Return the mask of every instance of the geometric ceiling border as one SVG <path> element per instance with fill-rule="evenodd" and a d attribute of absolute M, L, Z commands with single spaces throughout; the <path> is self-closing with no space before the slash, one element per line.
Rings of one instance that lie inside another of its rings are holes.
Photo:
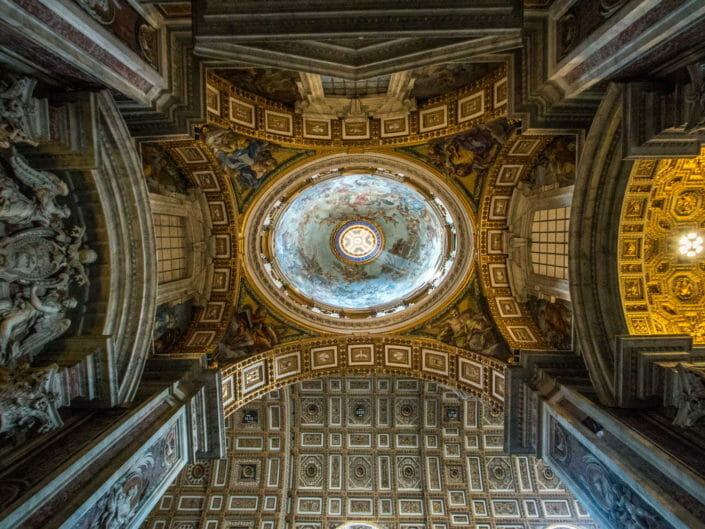
<path fill-rule="evenodd" d="M 206 145 L 196 139 L 159 143 L 162 147 L 168 151 L 187 177 L 191 185 L 198 187 L 203 191 L 207 203 L 211 224 L 211 244 L 214 252 L 213 259 L 213 273 L 211 277 L 210 296 L 203 306 L 197 308 L 190 324 L 183 336 L 175 346 L 164 354 L 170 354 L 201 356 L 212 351 L 222 339 L 231 321 L 239 293 L 240 271 L 238 252 L 239 221 L 238 212 L 238 205 L 229 181 L 222 168 Z"/>
<path fill-rule="evenodd" d="M 447 94 L 427 100 L 415 110 L 403 114 L 381 118 L 349 119 L 305 118 L 290 107 L 261 97 L 236 87 L 230 82 L 212 73 L 207 75 L 206 94 L 207 122 L 243 135 L 273 142 L 283 146 L 321 150 L 345 147 L 393 147 L 423 143 L 435 138 L 451 135 L 507 115 L 508 85 L 506 65 L 502 65 L 482 78 Z M 421 132 L 420 115 L 428 123 L 436 123 L 434 130 Z M 343 135 L 343 127 L 347 130 L 350 124 L 357 124 L 358 138 L 351 137 L 349 132 Z"/>
<path fill-rule="evenodd" d="M 525 135 L 516 135 L 504 144 L 483 185 L 480 202 L 478 247 L 480 284 L 494 322 L 511 349 L 553 350 L 554 348 L 547 343 L 525 304 L 516 299 L 509 284 L 508 255 L 508 214 L 513 191 L 518 183 L 518 175 L 527 174 L 537 162 L 539 156 L 548 143 L 553 140 L 555 136 Z M 500 180 L 507 174 L 517 174 L 517 181 L 508 182 Z M 500 313 L 499 306 L 503 307 L 504 314 Z M 512 171 L 503 171 L 507 167 Z"/>
<path fill-rule="evenodd" d="M 433 339 L 385 334 L 370 334 L 306 339 L 280 346 L 229 365 L 222 366 L 222 380 L 224 413 L 226 417 L 242 406 L 273 391 L 294 383 L 326 376 L 384 374 L 391 374 L 437 382 L 455 388 L 480 399 L 495 410 L 502 410 L 504 405 L 504 373 L 506 364 L 498 359 L 447 345 Z"/>

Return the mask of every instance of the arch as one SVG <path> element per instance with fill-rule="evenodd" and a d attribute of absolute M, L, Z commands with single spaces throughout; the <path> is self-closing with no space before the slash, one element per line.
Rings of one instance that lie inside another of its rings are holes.
<path fill-rule="evenodd" d="M 511 349 L 525 349 L 538 350 L 553 349 L 545 341 L 542 334 L 524 303 L 520 302 L 509 281 L 509 266 L 508 257 L 511 251 L 507 246 L 509 231 L 510 213 L 516 206 L 515 190 L 521 174 L 527 174 L 539 155 L 554 136 L 529 136 L 515 135 L 506 142 L 484 181 L 478 213 L 478 255 L 479 271 L 478 276 L 483 293 L 487 300 L 489 311 L 496 326 Z M 517 152 L 530 154 L 516 155 Z"/>
<path fill-rule="evenodd" d="M 390 374 L 438 382 L 477 397 L 495 409 L 503 410 L 504 398 L 505 363 L 497 359 L 447 345 L 432 339 L 397 335 L 350 335 L 308 339 L 283 345 L 222 368 L 224 416 L 228 416 L 234 411 L 249 402 L 287 385 L 324 376 L 353 374 L 364 375 L 373 373 Z"/>
<path fill-rule="evenodd" d="M 207 297 L 203 307 L 198 309 L 179 343 L 167 354 L 178 354 L 199 355 L 211 352 L 222 339 L 232 318 L 235 305 L 239 295 L 240 277 L 240 262 L 237 241 L 239 230 L 239 211 L 237 200 L 227 177 L 218 164 L 207 146 L 200 140 L 187 139 L 172 141 L 160 142 L 160 146 L 168 152 L 193 185 L 201 189 L 209 212 L 213 262 L 212 269 L 207 272 L 206 290 L 203 294 Z"/>
<path fill-rule="evenodd" d="M 622 102 L 621 89 L 613 83 L 608 89 L 586 138 L 574 190 L 569 237 L 569 251 L 570 289 L 577 340 L 575 347 L 583 357 L 600 400 L 607 405 L 614 404 L 614 336 L 628 333 L 622 310 L 617 273 L 617 240 L 622 203 L 633 161 L 623 161 Z"/>

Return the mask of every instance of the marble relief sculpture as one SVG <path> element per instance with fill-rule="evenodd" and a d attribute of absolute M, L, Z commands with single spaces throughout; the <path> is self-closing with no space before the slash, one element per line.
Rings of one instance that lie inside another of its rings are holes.
<path fill-rule="evenodd" d="M 70 216 L 70 210 L 64 206 L 59 206 L 56 202 L 56 197 L 65 197 L 68 193 L 68 188 L 66 184 L 53 174 L 45 171 L 38 171 L 30 167 L 22 156 L 14 151 L 10 161 L 11 165 L 18 182 L 9 177 L 4 169 L 0 165 L 0 220 L 12 224 L 21 224 L 35 221 L 42 226 L 50 226 Z M 31 192 L 24 192 L 20 189 L 20 185 L 25 186 Z"/>
<path fill-rule="evenodd" d="M 38 135 L 35 131 L 38 101 L 31 96 L 37 81 L 24 76 L 0 82 L 0 435 L 14 437 L 23 432 L 42 433 L 61 425 L 53 389 L 57 366 L 29 367 L 35 357 L 46 345 L 65 333 L 72 323 L 68 312 L 79 304 L 70 289 L 88 285 L 87 265 L 95 261 L 98 254 L 84 246 L 85 228 L 67 225 L 72 210 L 58 201 L 69 194 L 69 186 L 54 173 L 33 169 L 23 155 L 17 152 L 16 145 L 22 143 L 36 146 Z"/>
<path fill-rule="evenodd" d="M 677 408 L 677 412 L 673 422 L 674 425 L 684 427 L 691 427 L 705 415 L 705 366 L 681 363 L 676 368 L 676 376 L 680 389 L 680 393 L 676 404 Z"/>
<path fill-rule="evenodd" d="M 57 370 L 56 365 L 44 368 L 31 369 L 25 364 L 14 370 L 10 370 L 0 367 L 0 434 L 11 434 L 28 431 L 32 429 L 39 433 L 47 431 L 59 426 L 62 422 L 55 408 L 55 398 L 52 388 L 55 375 Z"/>
<path fill-rule="evenodd" d="M 12 170 L 0 170 L 0 272 L 0 364 L 12 367 L 21 360 L 30 361 L 44 346 L 68 330 L 71 320 L 66 317 L 67 311 L 76 307 L 78 301 L 69 295 L 69 285 L 74 284 L 81 286 L 88 283 L 86 265 L 95 261 L 97 256 L 93 250 L 83 247 L 85 228 L 75 227 L 67 231 L 63 221 L 70 216 L 70 208 L 57 204 L 56 198 L 68 195 L 68 186 L 53 173 L 32 169 L 22 155 L 13 150 L 8 162 Z"/>
<path fill-rule="evenodd" d="M 12 144 L 23 143 L 37 146 L 36 138 L 31 124 L 34 118 L 35 112 L 34 100 L 32 94 L 37 81 L 27 77 L 22 77 L 8 82 L 0 80 L 0 148 L 9 149 Z"/>

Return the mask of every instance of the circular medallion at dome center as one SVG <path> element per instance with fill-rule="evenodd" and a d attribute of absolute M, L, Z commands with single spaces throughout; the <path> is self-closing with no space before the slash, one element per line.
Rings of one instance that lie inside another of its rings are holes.
<path fill-rule="evenodd" d="M 345 261 L 350 261 L 356 263 L 363 263 L 371 261 L 379 255 L 382 249 L 383 243 L 383 237 L 378 227 L 372 223 L 367 221 L 351 221 L 343 224 L 333 233 L 334 249 L 338 257 Z"/>

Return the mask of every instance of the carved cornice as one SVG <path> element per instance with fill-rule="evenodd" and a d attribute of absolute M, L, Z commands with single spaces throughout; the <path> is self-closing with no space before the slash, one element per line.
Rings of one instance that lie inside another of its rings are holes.
<path fill-rule="evenodd" d="M 279 2 L 260 4 L 236 3 L 208 0 L 196 4 L 194 22 L 196 50 L 200 55 L 337 76 L 354 80 L 403 70 L 426 64 L 463 59 L 513 48 L 520 44 L 521 6 L 517 0 L 496 0 L 479 4 L 470 2 L 452 3 L 433 1 L 416 2 L 412 7 L 393 2 L 357 2 L 353 5 L 327 2 L 310 2 L 292 9 L 291 4 Z M 372 42 L 359 42 L 366 37 Z"/>
<path fill-rule="evenodd" d="M 620 89 L 611 84 L 587 136 L 579 165 L 572 203 L 569 246 L 570 291 L 573 302 L 573 316 L 577 334 L 576 348 L 583 357 L 600 400 L 608 405 L 614 403 L 613 367 L 614 363 L 614 336 L 626 333 L 626 324 L 620 311 L 619 292 L 616 269 L 619 216 L 631 162 L 622 162 L 621 103 Z"/>

